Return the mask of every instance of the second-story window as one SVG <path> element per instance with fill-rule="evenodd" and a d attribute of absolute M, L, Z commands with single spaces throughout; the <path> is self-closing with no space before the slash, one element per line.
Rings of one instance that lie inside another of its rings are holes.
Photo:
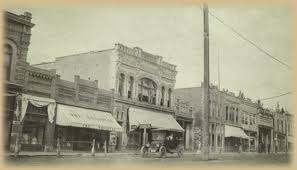
<path fill-rule="evenodd" d="M 230 109 L 229 120 L 234 121 L 234 107 L 231 107 Z"/>
<path fill-rule="evenodd" d="M 4 48 L 5 58 L 4 57 L 5 62 L 6 80 L 10 80 L 11 67 L 12 61 L 13 50 L 11 46 L 6 44 Z"/>
<path fill-rule="evenodd" d="M 118 93 L 120 96 L 123 96 L 124 84 L 125 79 L 125 75 L 122 73 L 121 73 L 119 78 L 119 82 Z"/>
<path fill-rule="evenodd" d="M 160 105 L 163 106 L 164 106 L 165 92 L 165 88 L 166 87 L 162 86 L 161 91 L 161 98 Z"/>
<path fill-rule="evenodd" d="M 132 99 L 133 90 L 134 82 L 134 78 L 131 76 L 130 76 L 128 84 L 129 87 L 128 92 L 128 99 Z"/>
<path fill-rule="evenodd" d="M 281 124 L 281 132 L 284 132 L 284 121 L 282 119 Z"/>
<path fill-rule="evenodd" d="M 247 114 L 245 114 L 245 124 L 248 125 L 249 117 L 249 115 Z"/>
<path fill-rule="evenodd" d="M 228 106 L 226 106 L 225 111 L 226 118 L 224 119 L 228 120 Z"/>
<path fill-rule="evenodd" d="M 171 102 L 172 94 L 172 90 L 170 87 L 168 90 L 168 96 L 167 107 L 171 107 Z"/>
<path fill-rule="evenodd" d="M 138 88 L 138 100 L 144 102 L 146 102 L 152 104 L 156 104 L 156 97 L 157 87 L 155 82 L 147 78 L 143 78 L 139 81 Z"/>
<path fill-rule="evenodd" d="M 238 108 L 236 108 L 236 123 L 238 123 L 238 115 L 239 117 L 238 112 Z"/>
<path fill-rule="evenodd" d="M 245 114 L 246 113 L 242 112 L 241 120 L 242 118 L 242 124 L 246 123 L 245 122 Z"/>

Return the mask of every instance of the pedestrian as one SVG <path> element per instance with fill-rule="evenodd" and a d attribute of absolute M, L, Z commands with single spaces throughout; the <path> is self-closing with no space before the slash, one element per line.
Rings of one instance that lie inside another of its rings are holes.
<path fill-rule="evenodd" d="M 270 149 L 271 146 L 269 142 L 268 147 L 268 152 L 270 155 L 270 151 L 271 147 Z"/>

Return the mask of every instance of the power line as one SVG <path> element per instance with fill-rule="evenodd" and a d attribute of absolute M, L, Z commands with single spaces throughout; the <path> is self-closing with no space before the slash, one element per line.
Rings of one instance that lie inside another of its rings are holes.
<path fill-rule="evenodd" d="M 291 70 L 292 68 L 291 66 L 284 62 L 279 59 L 278 59 L 262 48 L 257 45 L 257 44 L 250 40 L 245 36 L 236 30 L 232 27 L 227 24 L 221 19 L 215 15 L 210 11 L 209 10 L 209 14 L 216 19 L 225 26 L 227 27 L 237 35 L 249 43 L 260 51 L 267 55 L 267 56 L 281 64 Z"/>
<path fill-rule="evenodd" d="M 284 93 L 279 95 L 266 98 L 260 99 L 259 100 L 261 101 L 274 99 L 280 97 L 291 94 L 293 92 L 286 92 L 288 93 Z"/>

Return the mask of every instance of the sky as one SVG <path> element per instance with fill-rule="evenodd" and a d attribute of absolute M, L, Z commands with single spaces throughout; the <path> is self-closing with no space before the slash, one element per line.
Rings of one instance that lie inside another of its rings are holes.
<path fill-rule="evenodd" d="M 177 65 L 176 88 L 180 88 L 200 86 L 203 79 L 203 12 L 199 6 L 136 7 L 76 7 L 42 7 L 15 9 L 6 9 L 19 15 L 25 11 L 31 12 L 33 17 L 32 21 L 35 25 L 32 30 L 32 36 L 27 59 L 30 64 L 52 61 L 57 57 L 78 53 L 113 48 L 115 43 L 120 43 L 130 47 L 139 47 L 146 51 L 163 57 L 165 61 Z M 216 85 L 218 84 L 218 56 L 220 71 L 220 87 L 238 94 L 240 90 L 248 97 L 254 100 L 275 96 L 291 91 L 291 77 L 292 71 L 271 59 L 241 38 L 213 17 L 209 15 L 210 43 L 210 82 Z M 286 6 L 255 6 L 251 7 L 237 6 L 209 6 L 209 11 L 231 26 L 277 58 L 289 64 L 291 60 L 292 41 L 291 37 L 292 31 L 291 16 L 292 12 Z M 282 107 L 291 111 L 291 94 L 271 100 L 264 101 L 264 107 L 273 108 L 278 101 Z"/>

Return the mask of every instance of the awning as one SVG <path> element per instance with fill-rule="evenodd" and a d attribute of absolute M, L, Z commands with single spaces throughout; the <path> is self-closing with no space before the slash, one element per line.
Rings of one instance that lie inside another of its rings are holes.
<path fill-rule="evenodd" d="M 36 107 L 42 107 L 47 106 L 48 118 L 49 122 L 51 123 L 53 122 L 54 114 L 56 106 L 56 103 L 54 99 L 42 97 L 30 95 L 28 94 L 22 94 L 21 98 L 22 102 L 21 106 L 20 107 L 17 101 L 17 108 L 16 113 L 19 114 L 21 114 L 21 120 L 23 120 L 25 116 L 27 110 L 28 104 L 29 102 Z M 21 112 L 19 113 L 19 109 L 18 108 L 21 107 Z"/>
<path fill-rule="evenodd" d="M 129 110 L 129 119 L 130 129 L 131 131 L 131 127 L 139 127 L 139 125 L 146 124 L 150 124 L 152 129 L 165 130 L 174 131 L 183 132 L 184 130 L 178 123 L 174 118 L 173 116 L 168 114 L 159 112 L 151 111 L 140 109 L 130 107 Z"/>
<path fill-rule="evenodd" d="M 112 116 L 110 113 L 101 111 L 82 108 L 78 107 L 59 104 L 58 103 L 57 110 L 57 116 L 56 123 L 57 125 L 66 126 L 79 127 L 97 129 L 111 131 L 122 132 L 123 130 L 122 128 Z"/>
<path fill-rule="evenodd" d="M 249 139 L 249 136 L 246 135 L 244 131 L 240 128 L 232 126 L 225 125 L 225 137 L 234 137 L 238 138 Z"/>

